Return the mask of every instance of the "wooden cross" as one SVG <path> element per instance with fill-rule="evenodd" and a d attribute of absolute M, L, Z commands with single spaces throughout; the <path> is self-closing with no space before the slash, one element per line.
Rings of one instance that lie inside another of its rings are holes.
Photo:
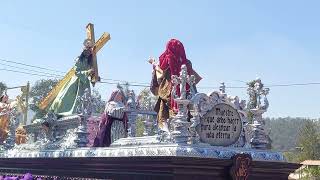
<path fill-rule="evenodd" d="M 95 44 L 93 48 L 93 52 L 92 56 L 93 66 L 94 73 L 91 77 L 91 82 L 93 85 L 94 86 L 96 82 L 100 81 L 100 79 L 98 71 L 97 57 L 96 54 L 106 43 L 109 39 L 110 41 L 110 34 L 105 32 L 103 34 L 96 43 L 95 41 L 94 26 L 94 25 L 90 23 L 86 26 L 87 34 L 87 39 L 89 39 Z"/>

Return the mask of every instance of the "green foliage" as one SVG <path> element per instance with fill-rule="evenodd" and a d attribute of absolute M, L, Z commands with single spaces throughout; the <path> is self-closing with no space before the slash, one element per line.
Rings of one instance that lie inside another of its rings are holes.
<path fill-rule="evenodd" d="M 318 121 L 307 119 L 296 118 L 294 119 L 290 118 L 286 118 L 286 120 L 291 119 L 290 121 L 286 121 L 280 120 L 281 123 L 277 122 L 278 129 L 274 127 L 276 132 L 271 133 L 278 136 L 275 138 L 279 138 L 278 134 L 281 134 L 281 131 L 285 131 L 286 137 L 289 141 L 293 141 L 292 136 L 293 136 L 295 140 L 295 144 L 296 148 L 291 150 L 290 152 L 285 152 L 284 154 L 287 160 L 291 162 L 299 163 L 305 160 L 320 160 L 320 130 L 319 132 L 320 126 L 320 121 Z M 302 169 L 300 173 L 304 175 L 303 179 L 312 179 L 315 177 L 320 177 L 320 167 L 316 166 L 309 166 Z M 285 139 L 273 139 L 280 143 L 285 143 Z M 295 133 L 292 131 L 285 129 L 294 129 Z M 295 122 L 297 124 L 291 124 L 291 122 Z M 301 127 L 297 130 L 298 125 Z M 281 128 L 286 126 L 288 128 Z"/>
<path fill-rule="evenodd" d="M 139 94 L 137 98 L 137 102 L 138 106 L 139 109 L 149 111 L 153 111 L 153 109 L 157 100 L 157 97 L 153 96 L 150 90 L 148 89 L 143 89 Z M 145 123 L 144 125 L 145 120 L 149 117 L 146 115 L 141 115 L 137 118 L 136 129 L 136 135 L 139 136 L 143 136 L 143 133 L 145 129 Z M 151 127 L 151 132 L 154 132 L 156 127 L 152 126 L 154 127 Z M 151 118 L 150 116 L 149 118 Z"/>
<path fill-rule="evenodd" d="M 92 97 L 93 109 L 93 113 L 100 114 L 104 111 L 104 109 L 106 102 L 102 100 L 101 94 L 97 90 L 93 89 L 92 92 Z"/>
<path fill-rule="evenodd" d="M 43 117 L 46 113 L 46 111 L 39 109 L 38 104 L 40 103 L 41 99 L 45 97 L 53 88 L 58 82 L 58 80 L 56 79 L 43 79 L 36 81 L 34 85 L 31 88 L 30 94 L 29 94 L 31 101 L 30 105 L 29 106 L 31 110 L 35 112 L 35 115 L 33 119 L 39 118 Z"/>
<path fill-rule="evenodd" d="M 296 152 L 291 152 L 287 151 L 289 152 L 283 152 L 283 154 L 288 162 L 296 163 L 297 162 L 296 157 Z"/>
<path fill-rule="evenodd" d="M 140 116 L 137 118 L 136 125 L 136 135 L 137 137 L 141 137 L 143 136 L 144 128 L 144 121 L 143 123 L 144 119 L 142 116 Z"/>
<path fill-rule="evenodd" d="M 138 96 L 137 100 L 139 108 L 145 110 L 153 110 L 154 107 L 157 101 L 157 97 L 152 95 L 151 91 L 149 89 L 145 89 L 141 91 Z"/>
<path fill-rule="evenodd" d="M 304 167 L 301 171 L 301 175 L 302 174 L 305 176 L 302 178 L 300 179 L 309 180 L 311 179 L 318 180 L 320 179 L 320 167 L 318 166 L 309 166 L 305 168 Z"/>
<path fill-rule="evenodd" d="M 295 151 L 297 146 L 297 140 L 299 135 L 299 131 L 304 125 L 307 119 L 301 118 L 295 118 L 287 117 L 285 118 L 266 118 L 266 129 L 267 129 L 271 130 L 270 135 L 270 137 L 272 141 L 272 148 L 277 151 L 287 152 L 291 151 Z"/>
<path fill-rule="evenodd" d="M 297 145 L 302 148 L 301 149 L 300 154 L 299 152 L 298 159 L 300 161 L 309 160 L 320 160 L 320 139 L 319 128 L 320 128 L 316 121 L 310 120 L 306 120 L 305 124 L 301 130 L 300 129 Z"/>
<path fill-rule="evenodd" d="M 2 95 L 7 87 L 5 83 L 1 82 L 0 83 L 0 97 Z"/>
<path fill-rule="evenodd" d="M 248 121 L 249 123 L 253 123 L 253 113 L 250 111 L 248 111 L 247 114 Z"/>
<path fill-rule="evenodd" d="M 145 129 L 145 125 L 144 123 L 147 118 L 147 116 L 145 115 L 141 115 L 139 116 L 138 117 L 136 123 L 136 136 L 139 137 L 144 136 L 143 134 Z M 150 131 L 151 134 L 149 135 L 155 135 L 156 128 L 157 128 L 156 126 L 152 126 L 150 129 L 151 133 Z"/>

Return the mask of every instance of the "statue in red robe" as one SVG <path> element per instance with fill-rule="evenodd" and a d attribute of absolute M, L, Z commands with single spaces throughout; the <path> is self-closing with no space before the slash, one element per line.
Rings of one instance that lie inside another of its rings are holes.
<path fill-rule="evenodd" d="M 171 117 L 175 115 L 177 111 L 177 106 L 171 94 L 172 89 L 171 76 L 175 75 L 179 76 L 182 64 L 187 66 L 188 75 L 194 75 L 196 80 L 195 84 L 197 84 L 202 78 L 193 70 L 192 66 L 191 61 L 186 58 L 185 50 L 183 44 L 179 40 L 175 39 L 171 39 L 167 44 L 166 49 L 163 54 L 159 58 L 159 64 L 153 59 L 148 60 L 153 66 L 154 71 L 152 80 L 151 85 L 151 91 L 154 95 L 158 96 L 158 100 L 155 107 L 155 110 L 158 114 L 158 124 L 159 128 L 165 131 L 169 131 L 168 130 L 167 120 Z M 180 95 L 180 87 L 177 85 L 176 90 L 177 95 Z M 187 92 L 189 92 L 189 86 L 186 87 Z"/>

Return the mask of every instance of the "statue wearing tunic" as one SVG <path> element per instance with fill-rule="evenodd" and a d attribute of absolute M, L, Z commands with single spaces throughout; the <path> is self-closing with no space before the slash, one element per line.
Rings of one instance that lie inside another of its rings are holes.
<path fill-rule="evenodd" d="M 8 96 L 6 95 L 2 95 L 0 99 L 0 143 L 1 143 L 7 138 L 8 128 L 10 118 L 9 114 L 10 110 L 10 104 L 8 102 Z"/>
<path fill-rule="evenodd" d="M 114 91 L 106 105 L 104 112 L 103 112 L 99 126 L 99 129 L 93 145 L 95 147 L 106 147 L 110 146 L 110 144 L 117 140 L 121 138 L 127 137 L 127 120 L 128 122 L 127 116 L 125 112 L 125 96 L 121 89 L 117 89 L 119 90 Z"/>
<path fill-rule="evenodd" d="M 179 76 L 180 71 L 182 65 L 186 65 L 187 69 L 188 75 L 195 75 L 195 85 L 201 80 L 201 77 L 193 70 L 192 66 L 191 61 L 186 58 L 186 56 L 183 44 L 179 40 L 171 39 L 168 43 L 165 51 L 159 58 L 159 64 L 155 64 L 155 60 L 151 59 L 149 62 L 154 65 L 154 69 L 153 76 L 151 84 L 151 91 L 154 95 L 158 96 L 158 100 L 155 107 L 155 110 L 158 114 L 157 118 L 159 128 L 165 131 L 168 131 L 167 126 L 167 120 L 171 117 L 176 113 L 178 108 L 170 92 L 174 89 L 179 97 L 180 95 L 180 86 L 174 87 L 173 86 L 170 78 L 174 75 Z M 190 87 L 187 84 L 186 88 L 188 94 L 190 91 Z M 192 88 L 196 91 L 195 87 Z"/>
<path fill-rule="evenodd" d="M 14 107 L 16 107 L 17 103 L 16 101 L 11 101 L 13 102 L 9 103 L 9 99 L 8 95 L 5 94 L 0 97 L 0 143 L 2 143 L 6 140 L 8 132 L 9 132 L 9 125 L 11 112 Z"/>
<path fill-rule="evenodd" d="M 85 44 L 85 48 L 79 57 L 77 58 L 75 66 L 73 67 L 74 73 L 65 83 L 59 91 L 49 107 L 48 106 L 48 110 L 53 112 L 58 115 L 63 116 L 71 115 L 76 113 L 76 110 L 80 102 L 78 102 L 77 97 L 82 97 L 84 93 L 85 89 L 90 90 L 90 83 L 89 76 L 93 73 L 92 68 L 92 46 Z"/>
<path fill-rule="evenodd" d="M 15 141 L 17 145 L 21 144 L 26 143 L 27 139 L 27 133 L 25 129 L 24 129 L 22 125 L 20 125 L 16 130 L 16 141 Z"/>

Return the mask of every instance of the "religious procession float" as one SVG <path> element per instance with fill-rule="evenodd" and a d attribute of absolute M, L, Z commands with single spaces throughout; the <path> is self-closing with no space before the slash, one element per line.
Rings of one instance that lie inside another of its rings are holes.
<path fill-rule="evenodd" d="M 150 91 L 157 99 L 153 104 L 150 98 L 145 99 L 141 96 L 136 97 L 134 91 L 119 85 L 112 93 L 101 116 L 93 116 L 92 111 L 92 104 L 91 87 L 100 81 L 97 62 L 97 53 L 111 37 L 108 33 L 104 33 L 99 40 L 95 41 L 93 24 L 87 24 L 87 38 L 84 42 L 84 48 L 73 67 L 58 83 L 39 104 L 39 108 L 47 112 L 44 117 L 22 126 L 18 109 L 27 105 L 16 101 L 8 104 L 8 97 L 5 93 L 1 96 L 0 113 L 0 137 L 2 150 L 0 156 L 0 178 L 31 179 L 108 179 L 117 180 L 134 179 L 138 180 L 149 179 L 182 179 L 186 180 L 225 179 L 241 180 L 254 179 L 288 179 L 288 175 L 300 166 L 297 164 L 287 163 L 282 153 L 271 151 L 271 140 L 262 115 L 269 109 L 269 103 L 267 97 L 269 89 L 264 87 L 260 78 L 248 83 L 248 101 L 227 94 L 225 84 L 221 83 L 220 88 L 208 94 L 198 92 L 197 85 L 203 78 L 193 69 L 191 61 L 187 59 L 183 44 L 178 39 L 172 39 L 168 42 L 165 50 L 158 60 L 154 58 L 149 59 L 153 72 L 151 79 Z M 144 116 L 144 136 L 136 137 L 137 118 Z"/>

